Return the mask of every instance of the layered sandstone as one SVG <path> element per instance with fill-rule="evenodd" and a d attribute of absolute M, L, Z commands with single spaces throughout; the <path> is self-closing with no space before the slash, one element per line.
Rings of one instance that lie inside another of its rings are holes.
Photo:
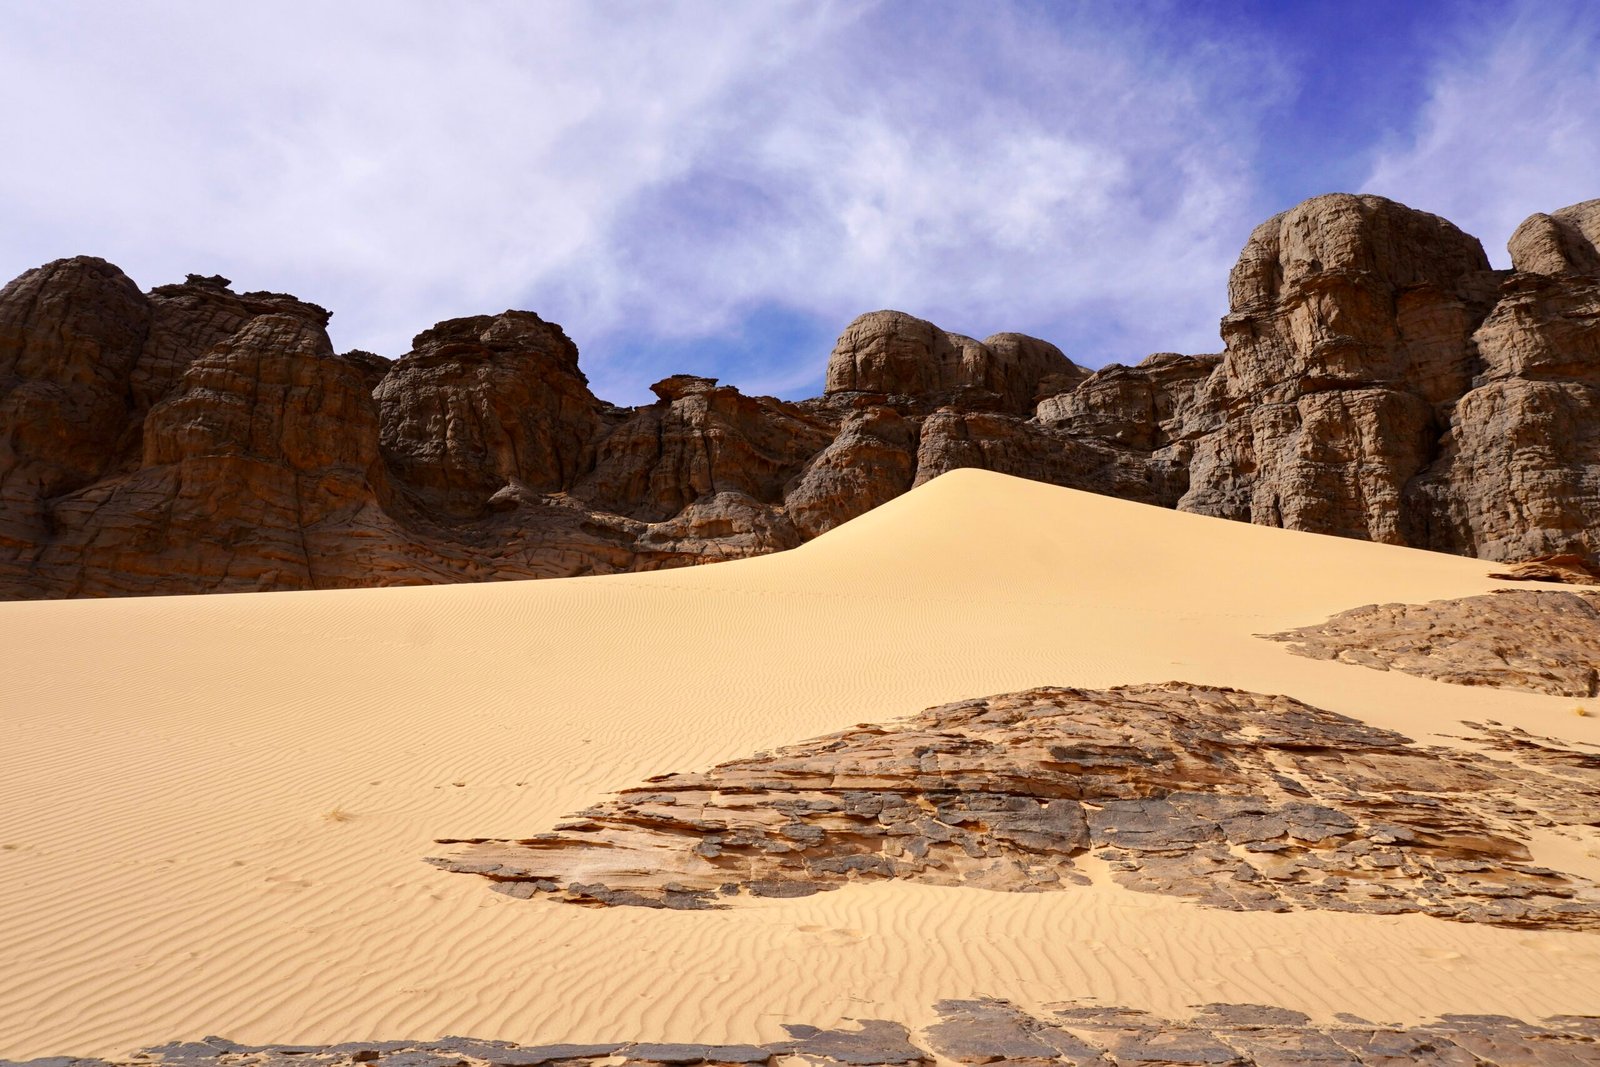
<path fill-rule="evenodd" d="M 330 349 L 326 310 L 284 294 L 233 291 L 225 278 L 196 276 L 143 293 L 112 264 L 82 256 L 29 271 L 0 291 L 0 598 L 352 586 L 604 573 L 728 559 L 794 547 L 950 469 L 970 466 L 1220 517 L 1503 560 L 1566 555 L 1592 567 L 1600 548 L 1600 200 L 1530 217 L 1511 238 L 1512 271 L 1492 271 L 1478 242 L 1446 221 L 1376 196 L 1329 195 L 1311 199 L 1257 227 L 1233 269 L 1219 355 L 1162 354 L 1089 372 L 1044 340 L 1006 332 L 978 341 L 898 311 L 873 311 L 848 324 L 827 362 L 823 396 L 796 402 L 749 396 L 711 379 L 678 374 L 655 385 L 656 403 L 623 410 L 593 396 L 567 333 L 525 310 L 449 320 L 422 332 L 400 359 Z"/>
<path fill-rule="evenodd" d="M 1535 758 L 1493 758 L 1412 743 L 1408 738 L 1286 698 L 1170 682 L 1105 690 L 1042 688 L 932 708 L 905 722 L 869 725 L 693 773 L 660 775 L 525 839 L 442 841 L 463 847 L 432 862 L 449 870 L 483 876 L 513 896 L 547 895 L 570 903 L 698 910 L 723 907 L 742 895 L 793 898 L 871 880 L 894 879 L 1004 891 L 1065 891 L 1090 882 L 1081 864 L 1091 851 L 1129 889 L 1179 895 L 1229 910 L 1327 909 L 1385 914 L 1415 913 L 1503 925 L 1600 929 L 1600 887 L 1583 877 L 1533 866 L 1526 842 L 1539 829 L 1582 833 L 1600 773 L 1594 756 L 1549 742 Z"/>
<path fill-rule="evenodd" d="M 943 1059 L 960 1065 L 1020 1064 L 1032 1067 L 1180 1067 L 1211 1064 L 1251 1067 L 1318 1064 L 1370 1067 L 1400 1063 L 1491 1064 L 1512 1067 L 1600 1063 L 1600 1017 L 1562 1016 L 1533 1023 L 1504 1016 L 1453 1014 L 1413 1026 L 1378 1023 L 1341 1012 L 1336 1022 L 1317 1024 L 1303 1012 L 1257 1004 L 1211 1003 L 1198 1006 L 1188 1018 L 1168 1018 L 1141 1010 L 1083 1001 L 1060 1002 L 1030 1013 L 1007 1001 L 988 998 L 937 1002 L 937 1019 L 917 1034 L 901 1023 L 869 1018 L 831 1029 L 799 1023 L 782 1023 L 789 1039 L 756 1044 L 670 1043 L 615 1040 L 528 1045 L 451 1036 L 427 1040 L 356 1040 L 333 1045 L 247 1045 L 218 1036 L 164 1044 L 111 1060 L 59 1056 L 24 1062 L 13 1067 L 125 1067 L 150 1063 L 166 1067 L 284 1067 L 289 1064 L 339 1067 L 366 1062 L 376 1067 L 586 1067 L 602 1059 L 619 1067 L 768 1067 L 774 1063 L 801 1062 L 825 1067 L 916 1067 Z"/>
<path fill-rule="evenodd" d="M 1310 658 L 1332 660 L 1382 670 L 1396 670 L 1461 685 L 1485 685 L 1582 698 L 1600 696 L 1600 672 L 1594 653 L 1600 646 L 1600 598 L 1572 592 L 1518 590 L 1432 603 L 1367 605 L 1347 611 L 1323 623 L 1265 636 L 1289 644 L 1290 651 Z"/>

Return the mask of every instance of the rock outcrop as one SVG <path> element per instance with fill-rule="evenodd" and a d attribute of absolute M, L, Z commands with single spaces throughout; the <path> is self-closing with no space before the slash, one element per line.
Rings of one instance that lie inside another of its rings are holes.
<path fill-rule="evenodd" d="M 602 406 L 590 392 L 578 365 L 578 350 L 561 329 L 529 312 L 507 312 L 501 315 L 447 320 L 416 336 L 412 349 L 386 372 L 372 392 L 380 413 L 382 452 L 398 485 L 426 512 L 449 520 L 476 519 L 490 509 L 490 498 L 510 484 L 538 492 L 563 491 L 592 466 L 595 441 L 605 423 Z"/>
<path fill-rule="evenodd" d="M 882 397 L 896 397 L 926 406 L 950 403 L 973 409 L 995 410 L 1025 417 L 1031 415 L 1044 389 L 1055 392 L 1071 388 L 1087 374 L 1050 343 L 1017 333 L 999 333 L 982 342 L 942 330 L 933 324 L 898 311 L 884 310 L 861 315 L 846 328 L 830 357 L 826 370 L 825 395 L 865 393 Z"/>
<path fill-rule="evenodd" d="M 1491 270 L 1478 242 L 1444 220 L 1375 196 L 1329 195 L 1311 199 L 1256 228 L 1231 275 L 1221 354 L 1163 354 L 1087 372 L 1046 341 L 1008 332 L 977 341 L 898 311 L 873 311 L 847 325 L 827 363 L 823 396 L 794 402 L 745 395 L 712 379 L 678 374 L 656 384 L 656 403 L 623 410 L 593 396 L 567 334 L 528 311 L 453 319 L 422 332 L 399 360 L 330 350 L 326 310 L 284 294 L 232 291 L 226 278 L 196 276 L 143 293 L 105 261 L 79 256 L 27 272 L 0 291 L 0 598 L 284 589 L 575 575 L 685 565 L 792 548 L 950 469 L 969 466 L 1226 518 L 1504 560 L 1565 556 L 1595 567 L 1600 554 L 1600 200 L 1530 217 L 1511 238 L 1512 271 Z"/>
<path fill-rule="evenodd" d="M 1341 1012 L 1336 1023 L 1315 1024 L 1305 1013 L 1267 1005 L 1216 1003 L 1200 1005 L 1190 1017 L 1175 1020 L 1140 1010 L 1081 1001 L 1056 1003 L 1030 1013 L 1003 999 L 943 1000 L 934 1006 L 938 1018 L 919 1035 L 906 1025 L 882 1019 L 857 1019 L 853 1026 L 830 1029 L 798 1023 L 781 1024 L 790 1037 L 757 1045 L 620 1041 L 520 1045 L 512 1042 L 458 1037 L 352 1041 L 331 1045 L 247 1045 L 216 1036 L 149 1047 L 124 1058 L 108 1060 L 62 1056 L 15 1063 L 0 1060 L 0 1067 L 285 1067 L 290 1064 L 342 1067 L 363 1063 L 378 1067 L 586 1067 L 603 1060 L 621 1067 L 764 1067 L 788 1060 L 828 1067 L 914 1067 L 935 1062 L 935 1054 L 959 1065 L 1016 1064 L 1032 1067 L 1174 1067 L 1213 1064 L 1235 1067 L 1280 1067 L 1301 1064 L 1384 1067 L 1398 1063 L 1485 1064 L 1517 1067 L 1600 1063 L 1600 1017 L 1561 1016 L 1534 1023 L 1503 1016 L 1455 1014 L 1417 1025 L 1381 1024 Z"/>
<path fill-rule="evenodd" d="M 1462 685 L 1484 685 L 1581 698 L 1600 696 L 1600 597 L 1573 592 L 1516 590 L 1421 604 L 1367 605 L 1341 613 L 1323 623 L 1263 636 L 1289 644 L 1289 651 L 1309 658 L 1338 661 L 1381 670 L 1394 670 Z"/>
<path fill-rule="evenodd" d="M 1600 929 L 1600 887 L 1583 877 L 1533 866 L 1526 844 L 1534 829 L 1586 834 L 1600 758 L 1556 746 L 1532 760 L 1418 746 L 1402 736 L 1286 698 L 1170 682 L 1100 691 L 1043 688 L 933 708 L 905 722 L 864 726 L 695 773 L 661 775 L 570 818 L 550 831 L 515 840 L 452 839 L 461 849 L 431 862 L 448 870 L 483 876 L 513 896 L 545 895 L 576 904 L 688 909 L 725 908 L 734 897 L 799 897 L 861 881 L 891 879 L 1009 891 L 1065 890 L 1089 882 L 1078 861 L 1092 850 L 1122 885 L 1234 910 L 1326 909 L 1391 914 L 1414 912 L 1498 925 Z"/>
<path fill-rule="evenodd" d="M 1465 391 L 1472 376 L 1470 344 L 1473 327 L 1493 302 L 1496 279 L 1478 242 L 1443 220 L 1373 196 L 1324 196 L 1271 219 L 1254 230 L 1229 280 L 1230 312 L 1222 322 L 1226 353 L 1206 388 L 1187 494 L 1179 506 L 1207 514 L 1399 544 L 1407 543 L 1402 497 L 1409 481 L 1426 467 L 1447 406 Z"/>

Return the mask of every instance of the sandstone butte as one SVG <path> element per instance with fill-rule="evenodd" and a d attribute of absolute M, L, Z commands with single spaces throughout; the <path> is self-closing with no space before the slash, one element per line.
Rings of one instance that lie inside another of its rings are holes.
<path fill-rule="evenodd" d="M 143 293 L 116 266 L 81 256 L 29 270 L 0 291 L 0 599 L 349 587 L 562 576 L 653 569 L 762 554 L 795 546 L 953 468 L 976 467 L 1206 515 L 1499 560 L 1565 555 L 1588 567 L 1600 559 L 1600 199 L 1528 218 L 1509 239 L 1512 270 L 1492 270 L 1479 242 L 1445 220 L 1379 197 L 1334 194 L 1311 199 L 1258 226 L 1231 272 L 1221 354 L 1162 354 L 1089 372 L 1046 341 L 1010 332 L 975 341 L 898 311 L 873 311 L 848 324 L 829 358 L 823 396 L 789 403 L 684 374 L 655 384 L 656 403 L 626 410 L 595 398 L 564 330 L 526 310 L 448 320 L 422 332 L 399 360 L 331 349 L 325 309 L 283 294 L 232 291 L 226 278 L 197 276 Z"/>

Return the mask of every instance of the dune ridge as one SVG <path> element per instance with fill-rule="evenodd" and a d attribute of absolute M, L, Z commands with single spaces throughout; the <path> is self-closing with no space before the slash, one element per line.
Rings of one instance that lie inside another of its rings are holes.
<path fill-rule="evenodd" d="M 906 716 L 936 704 L 1041 685 L 1103 686 L 1174 679 L 1279 693 L 1432 743 L 1459 745 L 1459 720 L 1492 720 L 1581 742 L 1600 743 L 1600 719 L 1572 715 L 1572 699 L 1467 687 L 1295 657 L 1254 635 L 1308 625 L 1363 603 L 1462 597 L 1496 589 L 1483 561 L 1205 518 L 977 471 L 953 471 L 788 553 L 687 571 L 465 586 L 1 604 L 5 744 L 0 747 L 0 1056 L 112 1053 L 212 1032 L 247 1041 L 319 1042 L 459 1033 L 511 1040 L 776 1040 L 785 1020 L 830 1025 L 851 1016 L 925 1023 L 939 998 L 1001 995 L 1025 1009 L 1080 996 L 1181 1017 L 1196 1002 L 1276 1003 L 1324 1020 L 1342 1010 L 1407 1024 L 1451 1012 L 1499 1012 L 1529 1019 L 1591 1010 L 1600 981 L 1600 938 L 1587 934 L 1478 928 L 1415 916 L 1231 914 L 1122 890 L 1103 876 L 1083 892 L 1031 895 L 902 884 L 865 886 L 708 914 L 588 910 L 506 899 L 421 862 L 435 836 L 518 836 L 657 772 L 698 768 L 863 722 Z M 1600 874 L 1600 842 L 1550 841 L 1577 874 Z"/>

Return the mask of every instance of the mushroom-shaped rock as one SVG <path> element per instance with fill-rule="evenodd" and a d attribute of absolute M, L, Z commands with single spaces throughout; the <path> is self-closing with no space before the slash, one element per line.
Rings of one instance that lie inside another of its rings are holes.
<path fill-rule="evenodd" d="M 662 401 L 672 402 L 688 396 L 706 393 L 717 387 L 718 379 L 687 374 L 676 374 L 661 380 L 650 386 L 651 391 Z"/>

